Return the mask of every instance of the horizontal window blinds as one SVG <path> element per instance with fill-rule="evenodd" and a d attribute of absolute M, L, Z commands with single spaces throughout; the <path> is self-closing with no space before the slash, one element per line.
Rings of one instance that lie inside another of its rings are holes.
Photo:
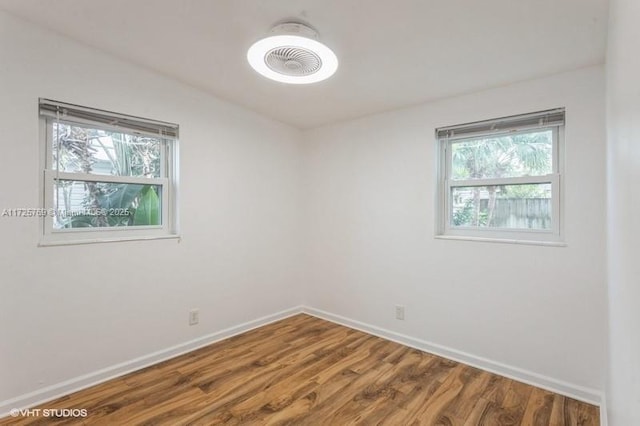
<path fill-rule="evenodd" d="M 125 133 L 139 134 L 167 139 L 177 139 L 179 126 L 175 124 L 131 116 L 75 105 L 52 100 L 40 98 L 39 103 L 39 109 L 40 115 L 57 119 L 74 122 L 81 124 L 100 125 L 108 129 Z"/>
<path fill-rule="evenodd" d="M 454 126 L 440 128 L 435 131 L 439 139 L 458 139 L 479 136 L 513 132 L 522 130 L 565 125 L 565 111 L 563 107 L 557 109 L 549 110 L 485 121 L 470 123 Z"/>

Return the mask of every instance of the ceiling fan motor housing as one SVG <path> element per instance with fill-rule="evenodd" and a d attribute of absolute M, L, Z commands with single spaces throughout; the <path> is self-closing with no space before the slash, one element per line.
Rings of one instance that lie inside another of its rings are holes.
<path fill-rule="evenodd" d="M 269 68 L 278 73 L 290 76 L 302 76 L 312 74 L 318 71 L 322 65 L 322 59 L 312 50 L 297 46 L 281 46 L 270 50 L 265 55 L 264 61 Z M 276 26 L 271 31 L 271 35 L 292 35 L 317 40 L 318 36 L 316 31 L 305 25 L 297 23 L 285 23 Z"/>

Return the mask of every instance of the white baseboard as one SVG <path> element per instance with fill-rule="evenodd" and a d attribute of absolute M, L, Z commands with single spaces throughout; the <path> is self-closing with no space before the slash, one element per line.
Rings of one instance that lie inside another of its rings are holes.
<path fill-rule="evenodd" d="M 296 307 L 250 321 L 171 347 L 90 373 L 25 394 L 0 402 L 0 418 L 7 416 L 12 409 L 24 409 L 37 406 L 60 397 L 98 384 L 129 373 L 175 357 L 222 340 L 303 312 L 301 307 Z"/>
<path fill-rule="evenodd" d="M 601 426 L 607 426 L 606 409 L 606 402 L 601 392 L 555 379 L 519 368 L 507 365 L 440 345 L 398 333 L 311 307 L 300 306 L 250 321 L 168 348 L 87 374 L 0 402 L 0 418 L 8 415 L 11 409 L 24 409 L 36 406 L 66 395 L 175 357 L 216 342 L 300 313 L 304 313 L 358 330 L 411 347 L 456 361 L 582 401 L 600 406 Z"/>
<path fill-rule="evenodd" d="M 600 426 L 608 426 L 608 415 L 607 410 L 606 395 L 603 395 L 600 404 Z"/>
<path fill-rule="evenodd" d="M 578 400 L 601 407 L 601 414 L 604 398 L 600 391 L 562 381 L 520 368 L 508 365 L 461 351 L 398 333 L 318 309 L 305 306 L 302 310 L 307 314 L 358 330 L 411 347 L 471 366 L 563 395 Z"/>

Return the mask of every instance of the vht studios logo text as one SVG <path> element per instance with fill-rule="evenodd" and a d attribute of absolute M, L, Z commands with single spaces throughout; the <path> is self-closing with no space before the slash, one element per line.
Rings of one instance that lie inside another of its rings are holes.
<path fill-rule="evenodd" d="M 13 417 L 23 416 L 21 417 L 53 417 L 57 418 L 70 417 L 86 417 L 88 413 L 87 409 L 43 409 L 12 409 L 9 414 Z"/>

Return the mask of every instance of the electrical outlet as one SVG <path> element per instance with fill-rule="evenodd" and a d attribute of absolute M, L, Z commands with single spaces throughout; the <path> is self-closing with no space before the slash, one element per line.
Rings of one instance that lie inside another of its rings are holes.
<path fill-rule="evenodd" d="M 197 309 L 192 309 L 189 313 L 189 325 L 195 325 L 199 323 L 199 310 Z"/>
<path fill-rule="evenodd" d="M 405 318 L 405 307 L 402 305 L 396 305 L 395 308 L 395 313 L 396 319 L 400 320 L 404 320 Z"/>

